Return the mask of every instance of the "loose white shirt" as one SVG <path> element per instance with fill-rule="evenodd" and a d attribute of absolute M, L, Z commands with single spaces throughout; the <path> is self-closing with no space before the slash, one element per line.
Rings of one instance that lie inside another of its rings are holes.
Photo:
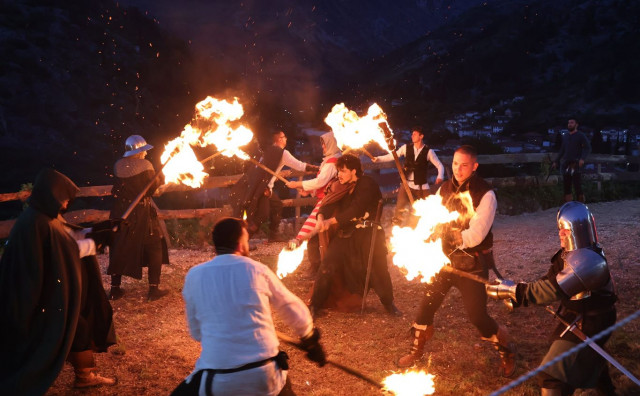
<path fill-rule="evenodd" d="M 497 208 L 497 200 L 493 190 L 490 190 L 484 194 L 480 202 L 475 210 L 475 213 L 469 223 L 469 227 L 461 232 L 463 244 L 456 247 L 460 249 L 472 248 L 480 244 L 488 234 L 492 226 Z M 440 188 L 436 194 L 440 195 Z"/>
<path fill-rule="evenodd" d="M 275 171 L 276 175 L 280 172 L 285 165 L 292 169 L 300 171 L 305 171 L 306 163 L 299 160 L 294 157 L 288 150 L 284 149 L 281 161 Z M 277 176 L 273 176 L 268 184 L 268 188 L 272 191 Z"/>
<path fill-rule="evenodd" d="M 332 163 L 326 162 L 332 158 L 339 158 L 342 154 L 339 152 L 325 158 L 321 164 L 319 168 L 319 172 L 316 178 L 302 181 L 302 189 L 305 191 L 311 191 L 323 188 L 335 177 L 337 176 L 337 169 L 334 162 Z"/>
<path fill-rule="evenodd" d="M 436 167 L 438 171 L 437 179 L 444 179 L 444 167 L 443 165 L 433 150 L 429 149 L 427 156 L 427 160 L 431 162 Z M 406 175 L 408 187 L 415 190 L 425 190 L 429 188 L 429 184 L 417 185 L 414 182 L 414 172 L 410 172 Z M 388 154 L 376 157 L 378 161 L 387 162 L 394 160 L 392 152 Z M 395 153 L 400 157 L 406 156 L 407 144 L 403 144 Z M 414 151 L 414 158 L 417 158 L 420 153 L 427 145 L 423 145 L 418 149 L 414 143 L 413 147 Z"/>
<path fill-rule="evenodd" d="M 233 254 L 225 254 L 191 268 L 186 275 L 183 291 L 189 328 L 192 337 L 201 343 L 201 352 L 192 375 L 203 369 L 230 369 L 269 358 L 277 355 L 279 344 L 273 321 L 271 307 L 276 311 L 281 319 L 292 328 L 293 332 L 300 338 L 306 335 L 313 329 L 313 322 L 308 309 L 302 300 L 289 291 L 268 267 L 247 257 Z M 213 393 L 217 395 L 259 394 L 277 395 L 285 384 L 287 371 L 279 370 L 272 362 L 263 366 L 230 374 L 216 374 L 213 381 Z"/>

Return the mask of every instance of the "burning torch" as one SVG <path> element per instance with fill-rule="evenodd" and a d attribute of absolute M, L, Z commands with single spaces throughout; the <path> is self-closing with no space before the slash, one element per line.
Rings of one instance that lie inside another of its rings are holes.
<path fill-rule="evenodd" d="M 383 130 L 386 142 L 389 150 L 393 156 L 398 172 L 400 176 L 403 187 L 412 206 L 414 202 L 412 194 L 407 182 L 406 177 L 403 170 L 398 157 L 396 150 L 395 143 L 393 138 L 393 134 L 386 121 L 384 121 L 379 123 L 380 128 Z"/>

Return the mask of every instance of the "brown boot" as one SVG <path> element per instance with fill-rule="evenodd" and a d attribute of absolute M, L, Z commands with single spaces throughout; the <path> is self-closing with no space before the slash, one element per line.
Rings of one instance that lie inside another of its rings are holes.
<path fill-rule="evenodd" d="M 489 338 L 482 337 L 482 339 L 493 343 L 500 356 L 501 362 L 499 373 L 505 377 L 510 377 L 515 373 L 516 365 L 516 345 L 512 340 L 505 326 L 500 325 L 496 334 Z"/>
<path fill-rule="evenodd" d="M 431 339 L 435 330 L 432 325 L 419 325 L 415 323 L 412 325 L 413 341 L 410 353 L 398 359 L 396 365 L 401 368 L 411 367 L 424 356 L 424 347 L 427 341 Z"/>
<path fill-rule="evenodd" d="M 74 387 L 78 388 L 82 388 L 105 385 L 111 386 L 116 384 L 116 379 L 103 377 L 96 373 L 95 362 L 92 349 L 79 352 L 69 352 L 68 361 L 73 365 L 75 376 Z"/>

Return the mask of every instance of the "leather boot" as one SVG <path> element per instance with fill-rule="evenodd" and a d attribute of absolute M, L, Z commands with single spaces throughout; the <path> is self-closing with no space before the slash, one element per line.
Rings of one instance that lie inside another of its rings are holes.
<path fill-rule="evenodd" d="M 510 377 L 515 373 L 516 365 L 516 345 L 512 340 L 505 326 L 499 325 L 497 333 L 489 338 L 482 337 L 482 339 L 493 343 L 500 356 L 501 362 L 499 372 L 504 377 Z"/>
<path fill-rule="evenodd" d="M 564 198 L 565 202 L 569 202 L 573 201 L 573 195 L 571 194 L 568 194 L 564 195 Z"/>
<path fill-rule="evenodd" d="M 424 347 L 427 341 L 428 341 L 432 338 L 434 331 L 434 327 L 431 325 L 420 325 L 413 323 L 411 331 L 412 329 L 413 338 L 411 350 L 408 354 L 398 359 L 396 365 L 401 368 L 406 368 L 412 366 L 424 356 Z"/>
<path fill-rule="evenodd" d="M 125 292 L 124 291 L 121 287 L 117 286 L 112 286 L 108 295 L 108 299 L 112 300 L 114 301 L 119 299 L 122 298 Z"/>
<path fill-rule="evenodd" d="M 68 360 L 73 366 L 75 375 L 74 388 L 83 388 L 106 385 L 111 386 L 117 383 L 117 379 L 111 378 L 103 377 L 96 372 L 95 362 L 92 349 L 79 352 L 69 352 Z"/>
<path fill-rule="evenodd" d="M 168 294 L 170 292 L 167 290 L 163 290 L 158 288 L 158 285 L 149 285 L 149 290 L 147 298 L 148 301 L 154 301 L 159 299 Z"/>

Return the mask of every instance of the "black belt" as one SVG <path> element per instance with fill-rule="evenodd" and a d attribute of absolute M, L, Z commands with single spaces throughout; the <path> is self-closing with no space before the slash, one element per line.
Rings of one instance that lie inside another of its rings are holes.
<path fill-rule="evenodd" d="M 242 366 L 236 368 L 224 369 L 204 369 L 199 372 L 201 377 L 203 372 L 209 373 L 206 380 L 205 387 L 205 391 L 207 396 L 214 396 L 211 388 L 214 376 L 217 374 L 226 374 L 238 372 L 247 370 L 263 366 L 273 361 L 277 361 L 281 369 L 285 370 L 288 369 L 288 365 L 286 365 L 286 361 L 288 357 L 285 351 L 280 351 L 278 355 L 259 361 L 246 364 Z M 284 361 L 284 364 L 281 362 Z"/>

